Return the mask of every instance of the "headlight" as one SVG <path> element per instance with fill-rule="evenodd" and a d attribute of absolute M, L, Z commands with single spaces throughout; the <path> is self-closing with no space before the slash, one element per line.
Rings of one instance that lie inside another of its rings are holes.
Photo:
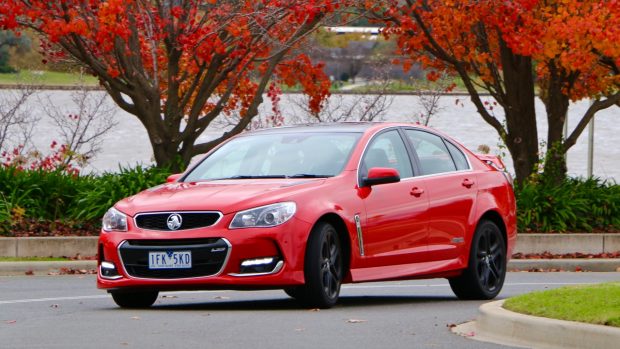
<path fill-rule="evenodd" d="M 255 208 L 239 212 L 234 217 L 229 228 L 233 229 L 237 228 L 256 227 L 271 227 L 279 225 L 289 220 L 296 213 L 296 204 L 293 202 L 282 202 L 284 203 L 279 203 Z"/>
<path fill-rule="evenodd" d="M 106 213 L 103 218 L 102 222 L 102 226 L 104 231 L 127 231 L 127 216 L 114 208 L 110 208 Z"/>

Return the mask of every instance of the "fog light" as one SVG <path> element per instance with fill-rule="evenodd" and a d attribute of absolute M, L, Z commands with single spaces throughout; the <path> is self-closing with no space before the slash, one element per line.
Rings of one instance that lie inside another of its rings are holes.
<path fill-rule="evenodd" d="M 122 277 L 118 272 L 114 263 L 106 261 L 103 261 L 100 266 L 100 274 L 103 278 L 110 279 L 117 279 Z"/>
<path fill-rule="evenodd" d="M 267 265 L 273 263 L 274 259 L 273 257 L 269 257 L 267 258 L 244 260 L 241 264 L 242 267 L 250 267 L 254 266 Z"/>
<path fill-rule="evenodd" d="M 266 273 L 273 272 L 277 266 L 280 258 L 274 257 L 264 257 L 260 258 L 243 260 L 240 266 L 240 274 L 253 273 Z"/>

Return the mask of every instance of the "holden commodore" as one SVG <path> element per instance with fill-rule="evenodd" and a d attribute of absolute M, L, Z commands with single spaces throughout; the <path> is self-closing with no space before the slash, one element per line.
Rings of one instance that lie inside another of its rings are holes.
<path fill-rule="evenodd" d="M 453 139 L 437 131 L 419 125 L 390 123 L 345 123 L 308 125 L 276 128 L 243 133 L 218 146 L 184 173 L 170 176 L 166 183 L 120 201 L 105 214 L 98 246 L 98 287 L 109 291 L 119 307 L 149 307 L 155 302 L 160 291 L 224 289 L 281 289 L 305 306 L 328 308 L 337 303 L 342 283 L 428 278 L 446 278 L 459 299 L 492 299 L 499 293 L 504 283 L 507 262 L 516 241 L 516 207 L 511 178 L 500 159 L 494 156 L 474 154 Z"/>

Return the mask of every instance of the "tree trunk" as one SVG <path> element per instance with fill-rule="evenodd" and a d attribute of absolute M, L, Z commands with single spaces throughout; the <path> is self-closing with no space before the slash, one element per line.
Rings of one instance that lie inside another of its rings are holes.
<path fill-rule="evenodd" d="M 180 124 L 177 119 L 170 115 L 162 115 L 162 111 L 160 105 L 160 98 L 155 91 L 149 91 L 152 93 L 148 97 L 144 94 L 137 94 L 131 97 L 138 111 L 135 115 L 139 118 L 147 132 L 152 149 L 155 162 L 157 167 L 166 168 L 175 173 L 183 171 L 189 162 L 184 162 L 181 152 L 179 150 L 179 144 L 184 140 L 180 139 L 181 134 L 179 130 Z M 166 110 L 169 114 L 174 114 L 177 110 Z"/>
<path fill-rule="evenodd" d="M 506 120 L 506 127 L 507 133 L 503 139 L 512 157 L 514 165 L 517 182 L 523 182 L 534 172 L 538 161 L 538 139 L 535 106 L 535 94 L 532 61 L 530 57 L 515 55 L 506 45 L 502 45 L 501 54 L 505 91 L 505 100 L 503 104 Z"/>
<path fill-rule="evenodd" d="M 564 180 L 567 174 L 566 153 L 567 150 L 564 145 L 564 138 L 563 131 L 566 120 L 569 104 L 569 97 L 562 91 L 564 79 L 555 79 L 556 74 L 550 74 L 551 78 L 548 84 L 547 93 L 542 97 L 546 110 L 548 123 L 547 144 L 547 152 L 545 156 L 543 179 L 551 183 L 558 183 Z"/>

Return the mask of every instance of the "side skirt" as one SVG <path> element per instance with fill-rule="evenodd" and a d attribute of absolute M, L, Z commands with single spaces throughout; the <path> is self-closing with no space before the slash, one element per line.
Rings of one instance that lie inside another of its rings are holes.
<path fill-rule="evenodd" d="M 405 279 L 451 277 L 458 276 L 466 266 L 463 266 L 462 261 L 457 259 L 406 264 L 387 266 L 352 269 L 350 272 L 352 277 L 351 281 L 355 283 L 359 282 L 376 281 L 401 280 Z"/>

